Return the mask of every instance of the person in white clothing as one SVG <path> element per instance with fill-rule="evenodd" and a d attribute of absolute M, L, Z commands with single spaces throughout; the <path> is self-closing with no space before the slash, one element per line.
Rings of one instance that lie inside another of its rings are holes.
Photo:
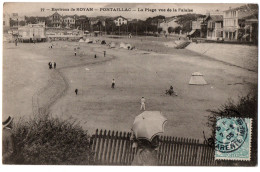
<path fill-rule="evenodd" d="M 143 110 L 141 109 L 145 110 L 145 98 L 143 96 L 141 99 L 141 106 L 140 110 Z"/>

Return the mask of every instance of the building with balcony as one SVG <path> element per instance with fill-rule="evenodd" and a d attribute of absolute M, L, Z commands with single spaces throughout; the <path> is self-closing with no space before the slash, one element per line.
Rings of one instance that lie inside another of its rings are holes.
<path fill-rule="evenodd" d="M 219 40 L 223 39 L 223 15 L 211 15 L 211 14 L 207 16 L 205 20 L 207 21 L 207 39 L 215 40 Z"/>
<path fill-rule="evenodd" d="M 223 24 L 223 36 L 225 40 L 240 40 L 244 39 L 249 41 L 253 41 L 252 37 L 256 33 L 254 32 L 258 32 L 258 18 L 257 20 L 258 13 L 258 9 L 251 8 L 247 5 L 246 5 L 236 8 L 231 8 L 228 10 L 224 11 Z"/>
<path fill-rule="evenodd" d="M 63 16 L 62 19 L 63 23 L 64 23 L 66 28 L 74 28 L 75 26 L 77 16 L 75 15 L 71 16 Z"/>
<path fill-rule="evenodd" d="M 51 21 L 52 26 L 55 27 L 61 27 L 62 21 L 62 16 L 58 13 L 56 12 L 50 16 L 49 17 L 49 18 Z"/>

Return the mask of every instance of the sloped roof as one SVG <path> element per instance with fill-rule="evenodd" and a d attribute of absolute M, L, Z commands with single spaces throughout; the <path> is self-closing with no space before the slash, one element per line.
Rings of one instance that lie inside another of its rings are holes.
<path fill-rule="evenodd" d="M 62 17 L 65 18 L 69 17 L 74 18 L 74 17 L 77 18 L 79 16 L 75 15 L 66 15 Z"/>
<path fill-rule="evenodd" d="M 210 20 L 210 19 L 214 21 L 223 21 L 223 15 L 211 15 L 207 16 L 206 20 Z"/>
<path fill-rule="evenodd" d="M 62 16 L 57 12 L 56 12 L 51 15 L 49 16 L 57 15 Z"/>
<path fill-rule="evenodd" d="M 115 17 L 114 20 L 119 19 L 117 18 L 122 18 L 126 20 L 128 20 L 126 18 L 120 15 L 120 16 Z"/>

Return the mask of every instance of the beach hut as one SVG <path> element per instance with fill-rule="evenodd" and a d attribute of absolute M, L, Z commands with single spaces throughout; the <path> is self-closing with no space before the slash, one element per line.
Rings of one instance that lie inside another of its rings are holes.
<path fill-rule="evenodd" d="M 206 85 L 207 83 L 203 77 L 203 75 L 199 72 L 194 72 L 193 74 L 192 72 L 191 80 L 190 78 L 189 85 Z"/>

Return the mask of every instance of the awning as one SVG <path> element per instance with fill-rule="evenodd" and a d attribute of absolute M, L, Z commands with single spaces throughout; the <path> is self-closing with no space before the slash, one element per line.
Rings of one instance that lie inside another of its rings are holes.
<path fill-rule="evenodd" d="M 194 34 L 196 30 L 192 30 L 192 31 L 187 34 L 190 35 Z"/>

